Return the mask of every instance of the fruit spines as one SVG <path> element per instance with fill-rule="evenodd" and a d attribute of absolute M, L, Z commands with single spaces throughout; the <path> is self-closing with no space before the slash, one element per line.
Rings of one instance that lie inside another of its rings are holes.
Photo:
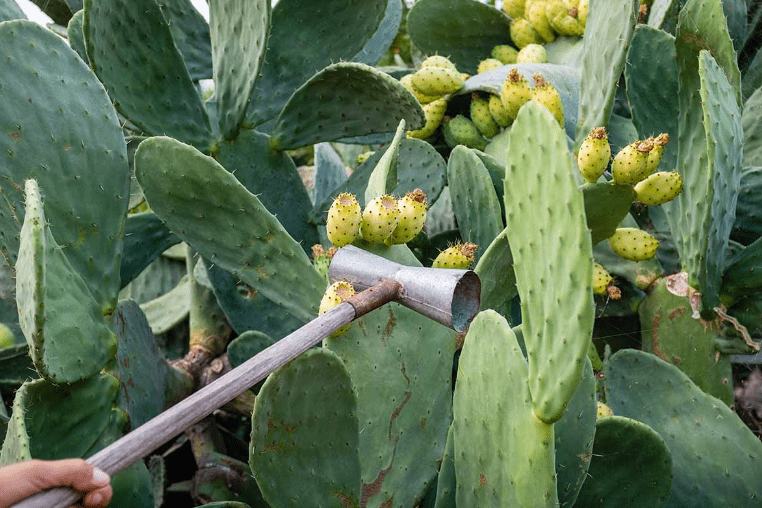
<path fill-rule="evenodd" d="M 642 203 L 649 206 L 657 206 L 672 200 L 679 195 L 682 190 L 683 184 L 682 178 L 680 174 L 676 172 L 657 172 L 650 175 L 645 179 L 635 185 L 636 199 Z"/>
<path fill-rule="evenodd" d="M 468 242 L 464 243 L 458 243 L 440 252 L 431 265 L 434 268 L 468 269 L 474 261 L 474 255 L 478 247 L 476 244 Z"/>
<path fill-rule="evenodd" d="M 349 244 L 355 241 L 360 235 L 360 228 L 362 217 L 362 210 L 355 196 L 350 193 L 341 193 L 334 200 L 329 210 L 326 225 L 326 233 L 329 241 L 338 248 Z"/>
<path fill-rule="evenodd" d="M 387 238 L 391 235 L 395 228 L 397 223 L 399 212 L 396 199 L 389 195 L 384 195 L 373 199 L 367 204 L 362 214 L 362 218 L 360 226 L 360 231 L 363 239 L 372 243 L 384 243 Z"/>
<path fill-rule="evenodd" d="M 399 213 L 398 215 L 397 224 L 392 233 L 385 242 L 388 245 L 408 243 L 422 230 L 426 220 L 427 200 L 425 193 L 420 189 L 416 189 L 408 193 L 397 201 Z"/>
<path fill-rule="evenodd" d="M 659 244 L 657 239 L 647 232 L 639 229 L 626 227 L 627 228 L 618 228 L 612 236 L 608 238 L 610 247 L 616 254 L 625 259 L 632 261 L 644 261 L 653 258 L 658 248 Z"/>
<path fill-rule="evenodd" d="M 356 293 L 353 287 L 349 282 L 341 281 L 337 281 L 330 285 L 326 290 L 321 300 L 319 308 L 319 316 L 329 311 Z M 346 331 L 349 327 L 351 323 L 349 323 L 336 330 L 330 337 L 337 337 Z"/>
<path fill-rule="evenodd" d="M 593 129 L 585 139 L 580 147 L 578 154 L 578 167 L 584 178 L 588 182 L 593 183 L 597 181 L 604 172 L 611 158 L 611 150 L 607 134 L 605 127 L 598 127 Z"/>

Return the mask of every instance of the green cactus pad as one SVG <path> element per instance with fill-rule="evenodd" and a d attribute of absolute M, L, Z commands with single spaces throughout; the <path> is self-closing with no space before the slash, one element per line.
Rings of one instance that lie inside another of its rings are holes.
<path fill-rule="evenodd" d="M 419 129 L 425 125 L 424 112 L 417 100 L 399 81 L 384 73 L 364 64 L 342 62 L 330 65 L 313 76 L 291 96 L 276 119 L 272 132 L 272 146 L 279 150 L 293 149 L 322 141 L 333 141 L 339 139 L 376 133 L 394 132 L 402 118 L 409 129 Z"/>
<path fill-rule="evenodd" d="M 332 191 L 345 183 L 348 177 L 346 168 L 340 156 L 330 143 L 319 143 L 314 146 L 315 168 L 315 182 L 312 192 L 312 199 L 313 203 L 322 203 L 330 195 Z"/>
<path fill-rule="evenodd" d="M 77 10 L 81 9 L 81 5 L 72 5 L 76 3 L 82 3 L 77 0 L 33 0 L 33 3 L 36 5 L 57 24 L 63 26 L 67 25 L 73 13 Z"/>
<path fill-rule="evenodd" d="M 140 307 L 148 321 L 152 333 L 156 335 L 163 334 L 170 330 L 188 317 L 190 310 L 190 300 L 191 284 L 189 278 L 186 276 L 178 281 L 177 285 L 173 287 L 161 295 L 140 304 Z"/>
<path fill-rule="evenodd" d="M 521 109 L 511 130 L 507 160 L 505 186 L 506 222 L 519 292 L 522 302 L 522 319 L 528 354 L 529 384 L 535 412 L 540 421 L 552 422 L 560 418 L 579 381 L 592 331 L 594 312 L 592 289 L 592 247 L 584 210 L 584 202 L 572 175 L 573 170 L 566 137 L 551 113 L 539 104 L 531 101 Z"/>
<path fill-rule="evenodd" d="M 383 18 L 372 37 L 356 55 L 350 60 L 357 62 L 375 66 L 384 55 L 388 51 L 400 29 L 403 16 L 403 3 L 396 0 L 388 0 Z"/>
<path fill-rule="evenodd" d="M 209 25 L 200 13 L 189 0 L 162 0 L 159 5 L 168 23 L 175 44 L 182 55 L 186 67 L 192 80 L 212 79 L 213 75 L 212 50 Z"/>
<path fill-rule="evenodd" d="M 675 99 L 678 95 L 678 74 L 675 47 L 675 39 L 672 35 L 647 25 L 637 25 L 627 55 L 627 63 L 624 69 L 627 96 L 630 106 L 633 122 L 638 130 L 639 138 L 643 139 L 667 132 L 672 140 L 678 140 L 678 103 Z M 677 141 L 666 144 L 662 159 L 662 167 L 666 171 L 673 171 L 677 162 Z"/>
<path fill-rule="evenodd" d="M 762 125 L 757 121 L 762 113 L 762 87 L 760 87 L 748 98 L 743 107 L 742 120 L 742 124 L 744 132 L 744 164 L 747 166 L 762 166 Z"/>
<path fill-rule="evenodd" d="M 762 200 L 762 167 L 754 167 L 750 168 L 743 168 L 741 176 L 741 183 L 736 210 L 736 219 L 733 230 L 731 234 L 731 239 L 747 245 L 762 237 L 762 206 L 760 206 L 760 200 Z"/>
<path fill-rule="evenodd" d="M 243 333 L 228 344 L 227 352 L 232 367 L 236 367 L 251 358 L 276 342 L 273 338 L 261 332 L 252 330 Z"/>
<path fill-rule="evenodd" d="M 73 457 L 84 457 L 100 439 L 102 434 L 113 435 L 112 425 L 123 423 L 122 418 L 114 418 L 112 410 L 120 384 L 114 377 L 104 374 L 98 374 L 79 383 L 71 385 L 55 385 L 49 381 L 39 380 L 27 382 L 17 391 L 5 441 L 0 456 L 0 466 L 32 458 L 51 460 Z"/>
<path fill-rule="evenodd" d="M 283 0 L 276 4 L 272 11 L 270 35 L 267 44 L 267 56 L 249 106 L 248 123 L 258 125 L 276 117 L 294 92 L 320 70 L 336 62 L 348 61 L 360 52 L 371 39 L 384 18 L 388 0 Z M 305 107 L 311 112 L 315 104 L 310 104 Z M 334 95 L 328 90 L 329 97 Z"/>
<path fill-rule="evenodd" d="M 612 235 L 613 235 L 621 221 L 626 217 L 635 198 L 635 194 L 631 186 L 619 185 L 614 182 L 591 183 L 584 184 L 581 188 L 583 194 L 587 224 L 591 232 L 593 246 Z"/>
<path fill-rule="evenodd" d="M 510 19 L 498 10 L 481 2 L 474 0 L 419 0 L 410 9 L 407 19 L 408 32 L 414 45 L 425 53 L 448 56 L 461 72 L 476 74 L 478 63 L 488 55 L 494 46 L 510 43 Z"/>
<path fill-rule="evenodd" d="M 436 495 L 434 508 L 456 508 L 456 478 L 454 456 L 453 425 L 451 425 L 447 435 L 445 449 L 437 479 L 436 490 Z"/>
<path fill-rule="evenodd" d="M 26 180 L 26 206 L 16 267 L 16 292 L 19 311 L 19 321 L 30 348 L 30 354 L 39 373 L 44 377 L 54 382 L 74 382 L 95 375 L 113 357 L 117 348 L 117 340 L 106 324 L 100 307 L 93 297 L 84 280 L 78 275 L 53 237 L 47 224 L 38 187 L 35 180 Z"/>
<path fill-rule="evenodd" d="M 264 498 L 271 505 L 281 507 L 323 506 L 340 508 L 360 505 L 360 457 L 358 453 L 359 432 L 357 399 L 349 374 L 338 356 L 326 349 L 314 349 L 307 352 L 280 368 L 268 377 L 256 399 L 253 415 L 249 463 Z"/>
<path fill-rule="evenodd" d="M 757 293 L 762 287 L 762 237 L 748 246 L 738 255 L 728 262 L 728 266 L 723 275 L 722 292 L 723 296 L 729 299 L 734 300 Z"/>
<path fill-rule="evenodd" d="M 626 348 L 613 355 L 605 369 L 607 402 L 616 415 L 632 418 L 646 424 L 661 435 L 672 455 L 673 475 L 671 495 L 666 507 L 705 507 L 722 506 L 757 507 L 762 491 L 762 478 L 758 473 L 758 465 L 762 457 L 762 443 L 724 403 L 704 393 L 675 367 L 650 354 Z"/>
<path fill-rule="evenodd" d="M 215 158 L 225 169 L 234 174 L 237 180 L 251 193 L 257 196 L 269 212 L 275 216 L 290 236 L 300 243 L 305 251 L 309 251 L 310 247 L 319 241 L 316 227 L 307 221 L 307 216 L 312 208 L 312 204 L 294 162 L 287 154 L 271 150 L 269 136 L 250 129 L 242 132 L 233 140 L 221 142 Z"/>
<path fill-rule="evenodd" d="M 325 284 L 302 248 L 264 207 L 257 197 L 252 194 L 232 175 L 210 157 L 205 156 L 192 147 L 167 137 L 155 137 L 141 143 L 135 155 L 136 175 L 151 207 L 168 225 L 170 229 L 182 238 L 205 258 L 217 265 L 236 274 L 241 280 L 303 321 L 310 321 L 315 315 Z"/>
<path fill-rule="evenodd" d="M 27 19 L 25 15 L 15 2 L 14 0 L 4 0 L 0 5 L 0 22 L 13 20 L 20 19 Z"/>
<path fill-rule="evenodd" d="M 490 175 L 484 164 L 474 151 L 464 146 L 457 146 L 452 151 L 448 160 L 448 183 L 453 204 L 453 208 L 458 224 L 462 241 L 474 243 L 479 246 L 474 258 L 477 263 L 488 247 L 504 228 L 501 209 Z"/>
<path fill-rule="evenodd" d="M 474 271 L 479 275 L 481 283 L 480 309 L 499 309 L 506 302 L 518 294 L 513 266 L 513 260 L 508 239 L 510 231 L 506 228 L 491 242 L 476 265 Z"/>
<path fill-rule="evenodd" d="M 119 473 L 113 476 L 111 482 L 113 493 L 109 506 L 119 507 L 142 508 L 155 508 L 154 495 L 152 491 L 152 479 L 144 462 L 138 461 Z"/>
<path fill-rule="evenodd" d="M 84 10 L 79 10 L 71 18 L 67 27 L 67 37 L 70 45 L 77 53 L 84 62 L 89 65 L 89 60 L 86 53 L 86 48 L 84 38 L 83 26 L 84 14 Z"/>
<path fill-rule="evenodd" d="M 15 385 L 19 386 L 31 378 L 36 377 L 33 363 L 28 353 L 28 346 L 25 344 L 16 344 L 16 345 L 0 349 L 0 383 L 4 385 Z"/>
<path fill-rule="evenodd" d="M 580 81 L 579 110 L 579 123 L 576 130 L 575 145 L 577 149 L 593 128 L 607 126 L 612 111 L 620 75 L 625 65 L 627 51 L 637 21 L 638 3 L 631 0 L 590 0 L 589 14 L 584 35 L 584 51 L 582 59 L 581 74 L 586 78 Z"/>
<path fill-rule="evenodd" d="M 363 194 L 365 203 L 363 210 L 371 203 L 371 201 L 384 195 L 389 195 L 397 185 L 398 179 L 397 167 L 399 162 L 399 147 L 405 133 L 405 121 L 402 119 L 397 127 L 395 135 L 389 146 L 378 161 L 369 177 L 367 185 Z"/>
<path fill-rule="evenodd" d="M 180 238 L 173 234 L 159 218 L 151 211 L 128 215 L 125 224 L 125 231 L 124 248 L 120 272 L 121 287 L 123 288 L 133 280 L 153 261 L 163 252 L 170 247 L 181 242 Z"/>
<path fill-rule="evenodd" d="M 211 34 L 216 101 L 220 128 L 223 137 L 230 139 L 235 137 L 244 118 L 263 62 L 270 28 L 271 9 L 269 0 L 248 1 L 244 0 L 234 1 L 212 1 L 209 7 L 209 23 Z"/>
<path fill-rule="evenodd" d="M 185 66 L 182 56 L 174 42 L 171 30 L 155 0 L 85 0 L 84 30 L 88 56 L 94 72 L 104 84 L 120 113 L 148 134 L 167 135 L 204 150 L 208 149 L 212 136 L 209 118 Z"/>
<path fill-rule="evenodd" d="M 532 406 L 527 378 L 529 374 L 527 363 L 506 319 L 492 310 L 480 312 L 470 326 L 459 361 L 456 387 L 453 398 L 453 433 L 456 482 L 456 498 L 458 506 L 500 507 L 511 506 L 551 508 L 558 505 L 555 470 L 554 425 L 539 421 Z"/>
<path fill-rule="evenodd" d="M 669 498 L 672 481 L 672 462 L 670 452 L 663 438 L 655 431 L 647 425 L 638 421 L 620 416 L 612 416 L 599 419 L 595 425 L 595 440 L 592 451 L 593 458 L 584 484 L 578 498 L 581 507 L 607 507 L 640 506 L 658 508 L 664 507 Z"/>
<path fill-rule="evenodd" d="M 112 312 L 119 287 L 119 272 L 123 222 L 129 191 L 129 171 L 124 140 L 116 114 L 104 89 L 89 69 L 61 38 L 33 22 L 18 20 L 4 23 L 0 30 L 0 39 L 4 57 L 0 63 L 0 101 L 3 105 L 0 120 L 0 151 L 3 155 L 1 187 L 4 198 L 0 207 L 0 243 L 9 260 L 15 264 L 19 241 L 18 236 L 23 220 L 23 188 L 26 178 L 36 178 L 46 200 L 46 212 L 51 222 L 50 228 L 72 266 L 84 279 L 103 313 Z"/>

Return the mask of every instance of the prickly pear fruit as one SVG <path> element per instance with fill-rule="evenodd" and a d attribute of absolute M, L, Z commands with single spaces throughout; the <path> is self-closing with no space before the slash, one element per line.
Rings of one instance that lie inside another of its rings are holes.
<path fill-rule="evenodd" d="M 361 208 L 354 195 L 350 193 L 341 193 L 334 200 L 328 211 L 326 227 L 326 233 L 329 241 L 337 247 L 341 247 L 351 243 L 359 237 L 359 232 L 362 215 Z"/>
<path fill-rule="evenodd" d="M 421 139 L 425 139 L 434 134 L 442 122 L 447 108 L 447 100 L 443 98 L 440 98 L 423 106 L 426 121 L 425 125 L 421 129 L 408 131 L 407 136 Z"/>
<path fill-rule="evenodd" d="M 607 270 L 601 265 L 597 263 L 594 263 L 593 280 L 593 293 L 600 295 L 607 295 L 606 287 L 613 281 L 613 278 Z"/>
<path fill-rule="evenodd" d="M 589 4 L 589 0 L 580 0 L 577 10 L 577 19 L 580 24 L 584 27 L 586 26 L 586 22 L 588 17 Z"/>
<path fill-rule="evenodd" d="M 501 127 L 507 127 L 513 122 L 513 118 L 509 116 L 504 106 L 501 98 L 499 95 L 491 94 L 488 101 L 489 110 L 492 117 L 497 124 Z"/>
<path fill-rule="evenodd" d="M 477 94 L 473 94 L 470 106 L 470 116 L 472 121 L 482 135 L 488 138 L 492 138 L 500 132 L 500 127 L 494 119 L 490 111 L 489 103 L 488 99 L 479 97 Z"/>
<path fill-rule="evenodd" d="M 614 414 L 612 409 L 606 404 L 602 402 L 598 401 L 597 404 L 597 417 L 598 419 L 606 417 L 613 416 Z"/>
<path fill-rule="evenodd" d="M 347 299 L 355 294 L 355 290 L 349 282 L 341 281 L 337 281 L 330 285 L 327 289 L 320 303 L 319 310 L 319 316 L 329 311 Z M 349 323 L 334 332 L 330 337 L 337 337 L 346 331 L 349 327 L 351 323 Z"/>
<path fill-rule="evenodd" d="M 657 206 L 672 200 L 682 191 L 683 184 L 681 174 L 674 172 L 657 172 L 649 176 L 644 180 L 635 185 L 636 199 L 646 205 L 653 206 Z"/>
<path fill-rule="evenodd" d="M 648 158 L 649 153 L 653 147 L 653 142 L 648 140 L 636 141 L 626 146 L 619 151 L 612 162 L 612 175 L 615 182 L 621 185 L 634 185 L 647 177 L 648 175 L 646 163 Z"/>
<path fill-rule="evenodd" d="M 633 261 L 643 261 L 653 258 L 659 245 L 658 240 L 645 231 L 635 228 L 618 228 L 612 236 L 608 238 L 610 247 L 616 254 L 625 259 Z"/>
<path fill-rule="evenodd" d="M 653 149 L 649 152 L 646 164 L 647 168 L 646 169 L 648 175 L 654 173 L 658 167 L 663 154 L 664 149 L 669 140 L 669 135 L 666 133 L 662 133 L 653 139 Z"/>
<path fill-rule="evenodd" d="M 368 159 L 376 152 L 373 151 L 367 151 L 360 153 L 356 158 L 356 167 L 358 167 L 362 164 Z"/>
<path fill-rule="evenodd" d="M 524 16 L 525 12 L 525 0 L 503 0 L 502 7 L 503 11 L 507 14 L 512 18 L 519 18 Z"/>
<path fill-rule="evenodd" d="M 535 1 L 525 8 L 525 16 L 535 30 L 546 44 L 556 39 L 556 33 L 552 28 L 546 13 L 546 6 L 545 2 L 539 2 Z"/>
<path fill-rule="evenodd" d="M 392 233 L 396 226 L 399 213 L 396 199 L 388 195 L 383 195 L 372 200 L 367 204 L 362 214 L 362 218 L 360 228 L 361 236 L 367 241 L 373 243 L 383 243 Z"/>
<path fill-rule="evenodd" d="M 501 92 L 500 96 L 506 113 L 512 120 L 516 118 L 519 110 L 525 103 L 532 99 L 532 90 L 528 83 L 520 73 L 514 68 L 512 68 L 502 86 Z"/>
<path fill-rule="evenodd" d="M 580 171 L 587 182 L 593 183 L 597 181 L 603 173 L 608 164 L 611 157 L 611 151 L 605 127 L 599 127 L 593 129 L 583 142 L 580 147 L 578 154 L 578 166 Z"/>
<path fill-rule="evenodd" d="M 0 323 L 0 349 L 9 348 L 15 344 L 15 340 L 13 332 L 6 324 Z"/>
<path fill-rule="evenodd" d="M 520 50 L 517 56 L 517 63 L 548 63 L 548 58 L 547 53 L 543 45 L 537 44 L 529 44 Z"/>
<path fill-rule="evenodd" d="M 516 49 L 509 45 L 498 45 L 493 47 L 491 51 L 491 57 L 500 60 L 504 64 L 511 64 L 516 63 L 518 52 Z"/>
<path fill-rule="evenodd" d="M 438 99 L 442 98 L 442 95 L 431 95 L 425 94 L 419 90 L 413 85 L 412 80 L 413 74 L 407 74 L 400 79 L 400 83 L 407 89 L 411 92 L 421 105 L 425 105 L 434 101 Z"/>
<path fill-rule="evenodd" d="M 407 243 L 411 240 L 422 230 L 426 220 L 426 196 L 424 192 L 418 188 L 413 191 L 408 193 L 398 201 L 398 207 L 399 213 L 396 227 L 390 236 L 385 242 L 387 245 Z"/>
<path fill-rule="evenodd" d="M 479 74 L 502 67 L 504 64 L 500 60 L 493 58 L 488 58 L 479 62 L 477 69 L 477 74 Z"/>
<path fill-rule="evenodd" d="M 453 71 L 457 71 L 455 64 L 451 61 L 447 57 L 439 55 L 432 55 L 423 60 L 420 65 L 419 68 L 432 67 L 446 68 Z"/>
<path fill-rule="evenodd" d="M 534 74 L 533 77 L 535 86 L 532 90 L 532 99 L 542 104 L 551 112 L 562 127 L 564 126 L 564 117 L 563 104 L 559 94 L 555 87 L 549 83 L 539 74 Z"/>
<path fill-rule="evenodd" d="M 528 20 L 522 18 L 514 19 L 510 22 L 510 33 L 511 39 L 516 46 L 520 49 L 531 43 L 540 44 L 544 41 L 543 40 Z"/>
<path fill-rule="evenodd" d="M 459 115 L 449 120 L 446 117 L 443 123 L 442 132 L 444 136 L 446 143 L 452 148 L 458 145 L 462 145 L 479 150 L 483 150 L 486 146 L 487 142 L 473 122 L 463 115 Z"/>
<path fill-rule="evenodd" d="M 468 269 L 474 261 L 474 254 L 478 246 L 469 242 L 463 244 L 459 243 L 440 252 L 433 262 L 432 267 L 437 268 Z"/>
<path fill-rule="evenodd" d="M 331 247 L 326 251 L 323 246 L 319 244 L 312 245 L 313 260 L 313 264 L 316 269 L 325 280 L 328 281 L 328 273 L 331 259 L 338 249 L 335 247 Z"/>
<path fill-rule="evenodd" d="M 411 75 L 411 81 L 412 85 L 426 95 L 442 95 L 452 93 L 463 87 L 465 81 L 459 72 L 443 67 L 423 67 Z"/>

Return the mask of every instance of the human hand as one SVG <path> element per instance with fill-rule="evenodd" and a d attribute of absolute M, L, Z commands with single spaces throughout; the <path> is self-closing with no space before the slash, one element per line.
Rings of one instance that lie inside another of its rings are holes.
<path fill-rule="evenodd" d="M 82 459 L 64 459 L 54 461 L 30 460 L 6 466 L 0 468 L 0 508 L 6 508 L 36 493 L 55 487 L 71 487 L 84 497 L 76 507 L 93 508 L 105 508 L 110 501 L 113 493 L 110 483 L 110 477 L 99 469 L 92 466 Z"/>

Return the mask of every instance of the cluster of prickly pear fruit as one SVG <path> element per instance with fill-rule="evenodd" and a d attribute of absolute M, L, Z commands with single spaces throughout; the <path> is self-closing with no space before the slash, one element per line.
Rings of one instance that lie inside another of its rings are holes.
<path fill-rule="evenodd" d="M 511 39 L 520 49 L 530 44 L 542 44 L 554 41 L 558 35 L 567 36 L 580 36 L 584 34 L 588 11 L 588 0 L 509 0 L 503 2 L 503 11 L 512 18 L 510 25 Z"/>

